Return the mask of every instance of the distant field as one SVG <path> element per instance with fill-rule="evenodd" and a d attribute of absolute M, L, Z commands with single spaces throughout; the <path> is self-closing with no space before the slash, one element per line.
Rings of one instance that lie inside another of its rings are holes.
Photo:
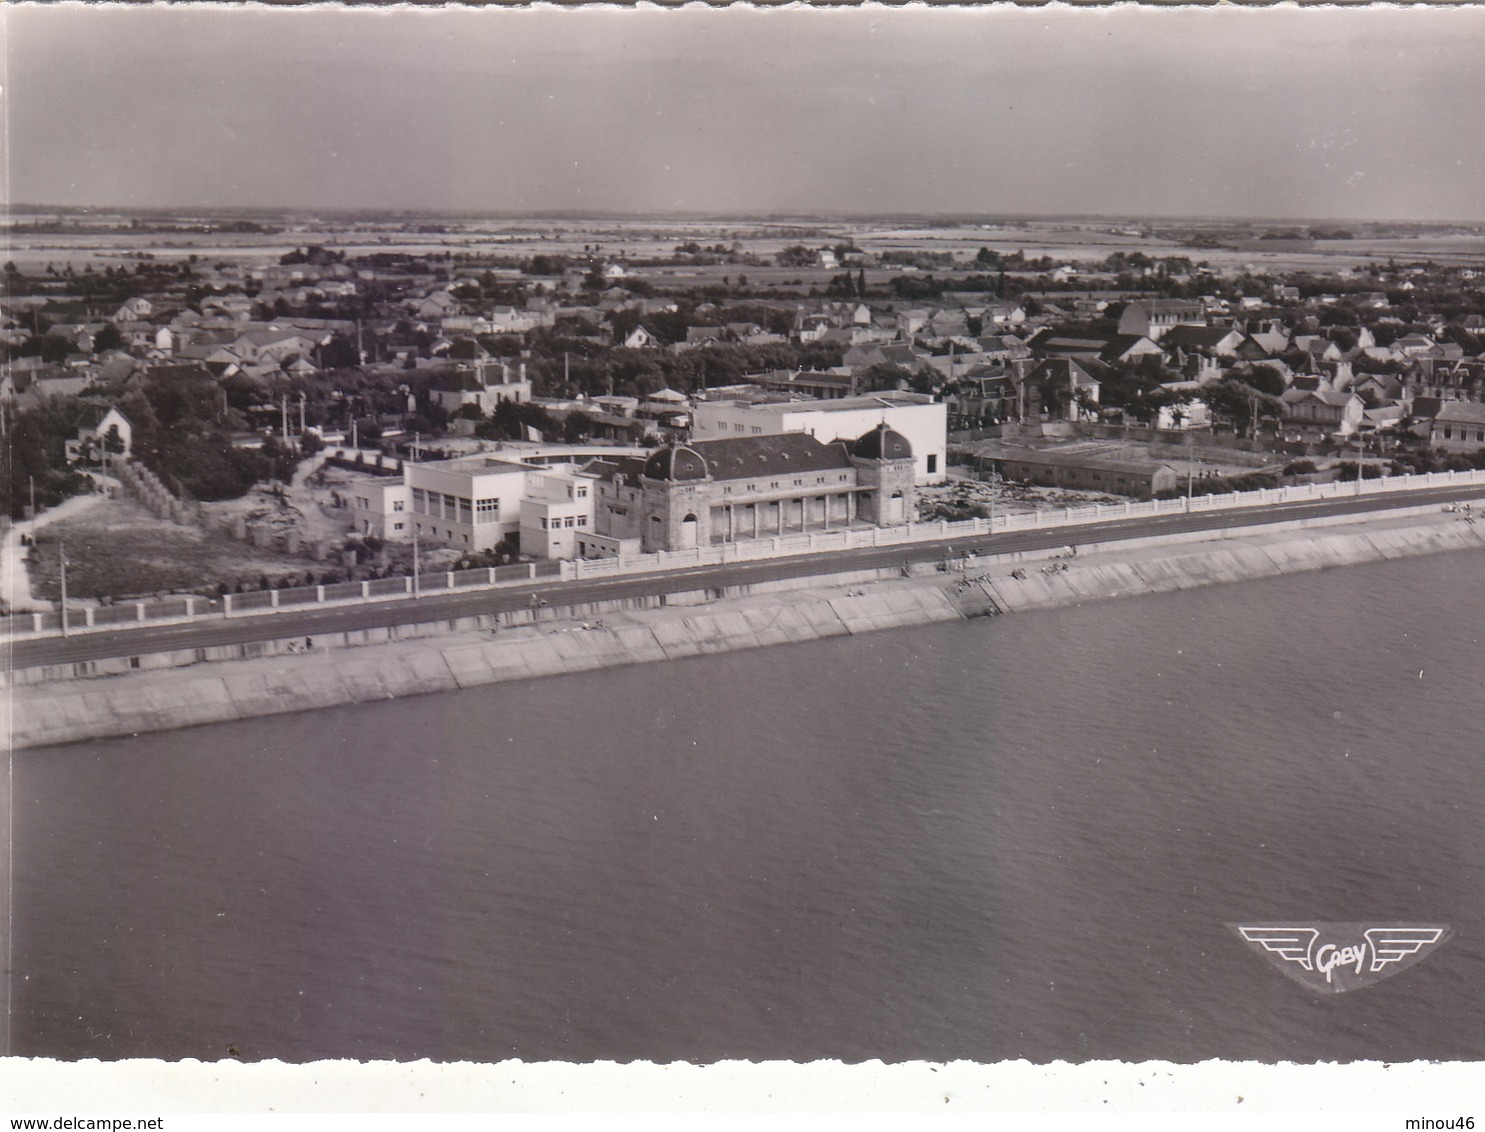
<path fill-rule="evenodd" d="M 386 224 L 357 226 L 305 225 L 277 234 L 87 232 L 13 235 L 5 254 L 25 272 L 48 265 L 103 268 L 131 262 L 144 254 L 177 260 L 193 254 L 208 262 L 261 262 L 274 260 L 292 248 L 321 244 L 355 257 L 381 252 L 428 255 L 528 257 L 540 253 L 582 258 L 594 246 L 607 258 L 645 259 L 669 256 L 680 243 L 739 245 L 745 253 L 770 258 L 792 243 L 820 247 L 851 241 L 868 252 L 901 251 L 948 252 L 967 262 L 982 247 L 1069 262 L 1099 261 L 1116 251 L 1140 251 L 1153 256 L 1185 256 L 1228 272 L 1250 265 L 1265 271 L 1326 271 L 1390 259 L 1485 266 L 1485 234 L 1446 234 L 1422 231 L 1417 236 L 1362 236 L 1354 240 L 1285 241 L 1257 239 L 1266 224 L 1248 225 L 1251 236 L 1223 248 L 1191 248 L 1175 239 L 1141 235 L 1141 230 L 1216 232 L 1214 225 L 1161 223 L 1031 220 L 1013 223 L 950 226 L 754 221 L 535 221 L 517 224 L 449 224 L 446 233 L 430 234 Z M 745 273 L 773 283 L 772 277 L 734 265 L 721 274 Z M 801 273 L 784 269 L 792 279 Z"/>

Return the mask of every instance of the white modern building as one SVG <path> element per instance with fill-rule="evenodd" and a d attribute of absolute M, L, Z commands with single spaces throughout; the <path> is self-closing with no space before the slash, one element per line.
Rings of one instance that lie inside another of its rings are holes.
<path fill-rule="evenodd" d="M 528 475 L 536 471 L 527 465 L 488 457 L 467 457 L 458 459 L 404 464 L 404 477 L 409 494 L 410 521 L 419 538 L 466 551 L 483 551 L 493 548 L 507 536 L 519 534 L 521 502 L 526 492 Z"/>
<path fill-rule="evenodd" d="M 408 502 L 411 495 L 403 479 L 387 477 L 367 477 L 351 481 L 340 495 L 350 513 L 352 529 L 358 534 L 373 535 L 383 539 L 402 540 L 411 538 Z"/>
<path fill-rule="evenodd" d="M 577 557 L 577 538 L 592 532 L 596 475 L 584 474 L 575 463 L 536 466 L 482 455 L 441 461 L 404 464 L 401 479 L 368 477 L 350 482 L 339 493 L 354 532 L 405 542 L 417 537 L 426 546 L 444 545 L 464 552 L 489 551 L 511 536 L 519 536 L 521 553 L 541 558 Z"/>
<path fill-rule="evenodd" d="M 520 504 L 520 546 L 522 554 L 543 558 L 578 558 L 578 539 L 593 534 L 596 474 L 585 474 L 572 465 L 560 465 L 528 473 L 525 495 Z"/>
<path fill-rule="evenodd" d="M 903 391 L 889 391 L 828 400 L 757 401 L 733 400 L 698 402 L 693 411 L 693 438 L 698 440 L 804 431 L 824 443 L 853 439 L 884 423 L 909 441 L 916 461 L 915 482 L 920 485 L 940 483 L 946 480 L 947 406 L 926 395 Z"/>

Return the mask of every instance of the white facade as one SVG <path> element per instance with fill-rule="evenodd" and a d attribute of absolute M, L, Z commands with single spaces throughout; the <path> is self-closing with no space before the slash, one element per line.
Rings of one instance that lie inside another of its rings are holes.
<path fill-rule="evenodd" d="M 349 482 L 343 489 L 342 496 L 350 514 L 352 527 L 357 533 L 375 535 L 383 539 L 404 540 L 411 538 L 409 507 L 410 493 L 404 480 L 387 477 L 369 477 Z"/>
<path fill-rule="evenodd" d="M 946 481 L 947 406 L 925 395 L 897 392 L 829 400 L 750 403 L 739 401 L 699 402 L 693 410 L 693 438 L 699 440 L 805 431 L 824 443 L 859 437 L 883 422 L 909 440 L 915 457 L 915 484 L 934 484 Z"/>
<path fill-rule="evenodd" d="M 522 554 L 540 558 L 573 558 L 578 556 L 577 540 L 593 534 L 596 477 L 576 472 L 571 465 L 527 474 L 525 495 L 520 505 L 520 545 Z"/>
<path fill-rule="evenodd" d="M 482 360 L 471 364 L 457 364 L 442 383 L 429 390 L 429 397 L 452 415 L 466 405 L 475 404 L 483 416 L 490 416 L 501 401 L 526 403 L 532 400 L 532 382 L 527 378 L 525 362 L 521 362 L 515 370 L 503 362 Z"/>
<path fill-rule="evenodd" d="M 470 553 L 491 550 L 510 535 L 519 535 L 522 554 L 540 558 L 572 558 L 580 555 L 577 540 L 595 534 L 596 476 L 583 474 L 576 463 L 536 466 L 490 457 L 475 456 L 443 461 L 404 464 L 403 479 L 369 477 L 349 482 L 340 493 L 354 532 L 410 542 L 415 536 L 427 546 L 442 545 Z"/>
<path fill-rule="evenodd" d="M 507 536 L 520 530 L 521 503 L 526 491 L 528 474 L 534 470 L 525 465 L 487 457 L 466 458 L 403 465 L 412 528 L 422 540 L 447 545 L 462 551 L 483 551 L 493 548 Z"/>

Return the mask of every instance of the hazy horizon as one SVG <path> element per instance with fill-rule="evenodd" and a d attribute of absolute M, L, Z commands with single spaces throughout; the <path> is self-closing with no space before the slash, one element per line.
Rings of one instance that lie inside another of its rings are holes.
<path fill-rule="evenodd" d="M 1485 115 L 1485 12 L 1478 8 L 1174 9 L 423 9 L 183 8 L 21 4 L 0 11 L 6 63 L 5 200 L 40 207 L 121 210 L 737 219 L 1058 219 L 1475 224 L 1485 221 L 1485 158 L 1468 125 Z"/>
<path fill-rule="evenodd" d="M 833 211 L 777 213 L 715 212 L 700 210 L 562 210 L 440 209 L 423 208 L 283 205 L 203 205 L 195 203 L 125 206 L 104 202 L 80 205 L 18 200 L 5 206 L 9 215 L 82 214 L 125 217 L 156 216 L 163 220 L 182 220 L 193 216 L 387 220 L 515 221 L 522 220 L 705 223 L 752 223 L 761 225 L 800 226 L 808 224 L 915 222 L 934 225 L 967 224 L 979 225 L 1053 222 L 1103 224 L 1116 223 L 1273 226 L 1316 226 L 1481 227 L 1485 221 L 1456 218 L 1417 220 L 1406 217 L 1369 217 L 1098 213 L 954 213 Z"/>

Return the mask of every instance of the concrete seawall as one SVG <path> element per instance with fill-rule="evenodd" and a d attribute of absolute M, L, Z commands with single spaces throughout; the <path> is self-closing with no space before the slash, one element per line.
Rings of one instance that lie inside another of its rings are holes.
<path fill-rule="evenodd" d="M 1485 530 L 1441 515 L 1411 516 L 1348 526 L 1224 536 L 1207 542 L 1110 544 L 1065 561 L 1067 570 L 1025 555 L 979 558 L 963 573 L 946 574 L 932 568 L 905 580 L 894 571 L 841 574 L 826 584 L 781 582 L 729 590 L 724 597 L 703 593 L 629 603 L 603 603 L 562 611 L 562 619 L 522 617 L 514 625 L 487 617 L 317 638 L 308 652 L 302 638 L 90 664 L 77 671 L 28 670 L 11 674 L 8 715 L 13 748 L 34 747 L 456 689 L 629 664 L 833 637 L 998 613 L 1024 612 L 1134 594 L 1151 594 L 1416 555 L 1485 547 Z"/>
<path fill-rule="evenodd" d="M 1028 611 L 1132 594 L 1153 594 L 1382 560 L 1485 547 L 1485 534 L 1479 526 L 1456 522 L 1353 528 L 1323 534 L 1292 532 L 1283 537 L 1235 539 L 1178 548 L 1159 555 L 1129 555 L 1127 560 L 1105 560 L 1097 554 L 1080 556 L 1074 569 L 1048 576 L 1031 569 L 1024 580 L 998 576 L 985 585 L 1000 606 L 1008 612 Z"/>

